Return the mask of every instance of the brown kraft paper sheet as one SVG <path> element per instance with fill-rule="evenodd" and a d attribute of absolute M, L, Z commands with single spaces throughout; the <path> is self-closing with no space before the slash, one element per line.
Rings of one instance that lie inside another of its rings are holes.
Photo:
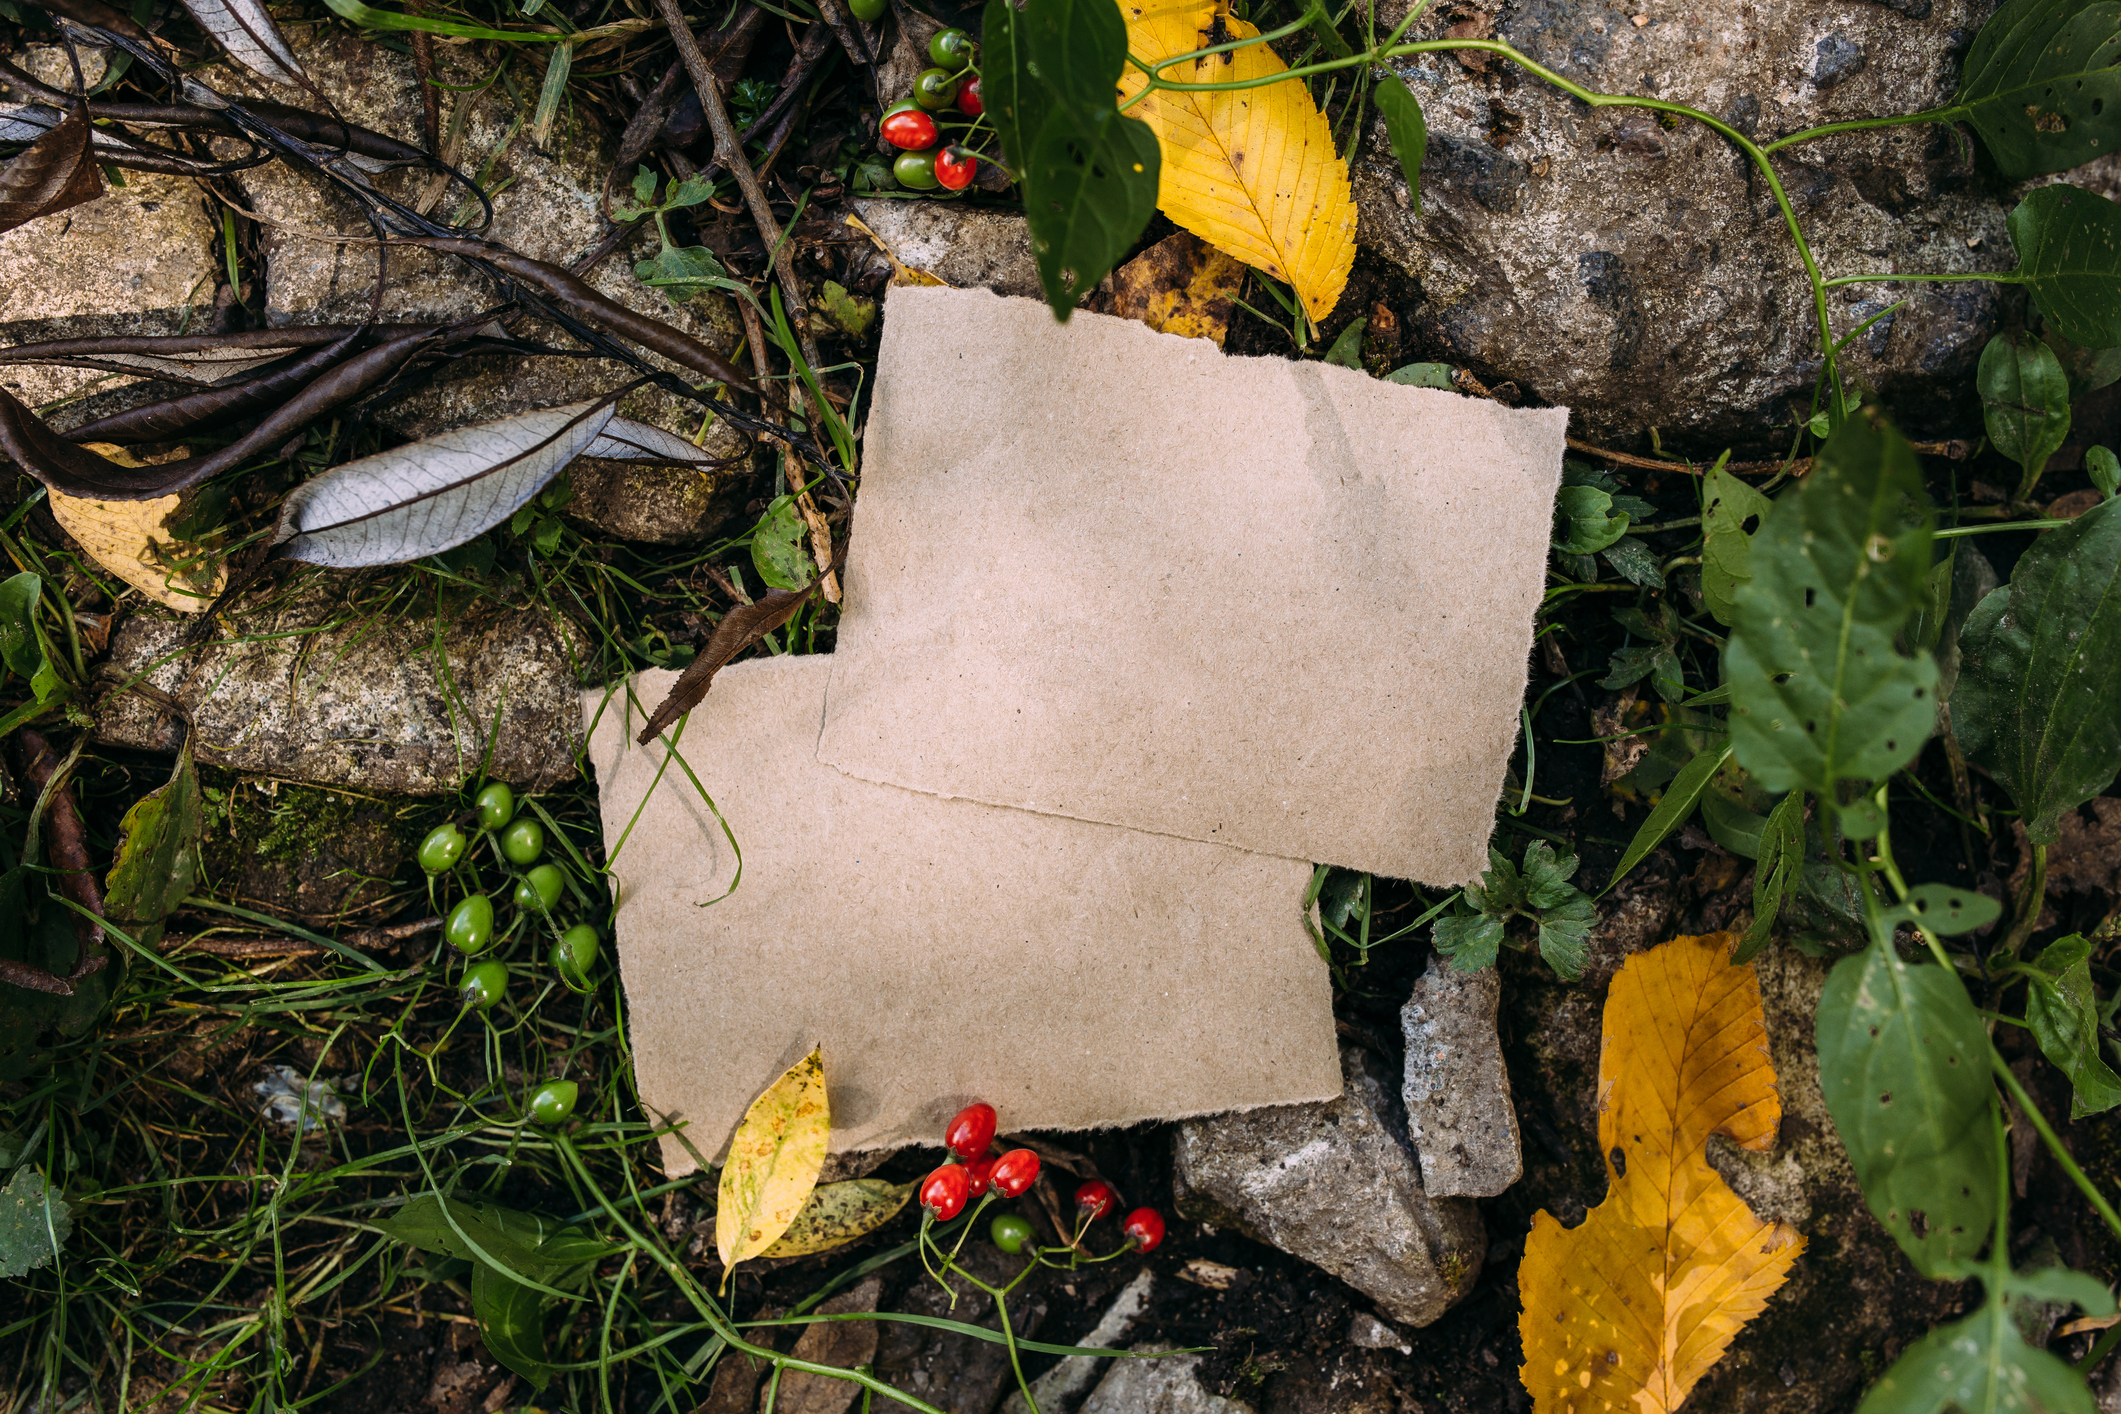
<path fill-rule="evenodd" d="M 1128 321 L 1082 312 L 1061 326 L 1040 303 L 971 290 L 894 288 L 889 295 L 820 759 L 867 781 L 1449 885 L 1478 876 L 1516 733 L 1563 455 L 1567 410 L 1521 411 L 1319 363 L 1235 356 Z"/>
<path fill-rule="evenodd" d="M 1072 1129 L 1329 1098 L 1341 1089 L 1327 972 L 1301 920 L 1308 865 L 1220 846 L 922 794 L 852 778 L 814 759 L 831 659 L 807 655 L 748 662 L 723 670 L 684 727 L 678 748 L 719 807 L 742 852 L 741 885 L 724 899 L 737 862 L 721 826 L 675 763 L 664 774 L 615 860 L 617 947 L 641 1098 L 652 1113 L 685 1120 L 692 1147 L 715 1159 L 755 1094 L 814 1046 L 822 1046 L 838 1151 L 939 1142 L 943 1122 L 974 1097 L 996 1105 L 1006 1129 Z M 622 692 L 583 694 L 608 849 L 626 830 L 667 748 L 632 740 L 676 675 L 651 671 L 637 678 L 633 705 Z M 675 1176 L 697 1166 L 681 1142 L 664 1139 L 665 1167 Z"/>

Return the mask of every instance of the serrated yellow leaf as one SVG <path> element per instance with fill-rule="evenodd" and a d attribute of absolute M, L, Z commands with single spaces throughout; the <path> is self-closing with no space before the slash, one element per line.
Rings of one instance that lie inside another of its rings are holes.
<path fill-rule="evenodd" d="M 158 603 L 183 612 L 202 613 L 226 585 L 225 569 L 218 561 L 191 547 L 179 547 L 166 524 L 179 513 L 185 498 L 180 494 L 139 501 L 108 501 L 68 496 L 52 490 L 47 496 L 54 518 L 99 564 Z M 91 443 L 85 447 L 124 467 L 156 465 L 189 456 L 188 448 L 170 455 L 143 460 L 115 444 Z"/>
<path fill-rule="evenodd" d="M 1254 88 L 1196 93 L 1156 91 L 1127 111 L 1155 130 L 1163 153 L 1157 205 L 1169 218 L 1217 248 L 1291 285 L 1314 323 L 1329 315 L 1346 285 L 1355 252 L 1356 214 L 1346 165 L 1336 153 L 1331 127 L 1299 79 Z M 1209 45 L 1217 8 L 1215 0 L 1119 0 L 1131 54 L 1150 64 Z M 1287 69 L 1268 46 L 1261 44 L 1164 70 L 1165 81 L 1199 83 L 1268 78 Z M 1145 76 L 1130 63 L 1121 76 L 1119 91 L 1123 101 L 1141 90 Z M 1224 24 L 1229 39 L 1257 35 L 1256 27 L 1231 17 Z"/>
<path fill-rule="evenodd" d="M 803 1256 L 834 1250 L 873 1231 L 894 1217 L 910 1200 L 915 1187 L 914 1183 L 896 1184 L 880 1179 L 858 1179 L 822 1185 L 812 1191 L 793 1223 L 761 1256 L 768 1258 Z"/>
<path fill-rule="evenodd" d="M 751 1105 L 732 1138 L 718 1187 L 715 1242 L 725 1269 L 723 1286 L 737 1263 L 762 1254 L 789 1229 L 816 1186 L 830 1136 L 830 1115 L 820 1051 L 815 1049 L 767 1088 Z"/>
<path fill-rule="evenodd" d="M 1770 1149 L 1782 1116 L 1753 967 L 1728 963 L 1737 935 L 1720 933 L 1675 939 L 1628 960 L 1614 979 L 1605 1006 L 1599 1077 L 1599 1134 L 1609 1173 L 1608 1196 L 1578 1227 L 1566 1231 L 1544 1210 L 1535 1216 L 1520 1269 L 1523 1380 L 1538 1414 L 1666 1414 L 1676 1407 L 1783 1282 L 1805 1242 L 1788 1224 L 1761 1222 L 1706 1161 L 1706 1142 L 1713 1133 L 1755 1152 Z"/>

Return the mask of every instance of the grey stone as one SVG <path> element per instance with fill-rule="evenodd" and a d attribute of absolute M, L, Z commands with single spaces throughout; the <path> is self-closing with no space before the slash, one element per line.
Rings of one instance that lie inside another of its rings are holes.
<path fill-rule="evenodd" d="M 985 287 L 1002 295 L 1040 297 L 1037 269 L 1023 218 L 1012 214 L 967 208 L 958 203 L 866 198 L 852 202 L 857 214 L 902 264 L 931 274 L 956 287 Z"/>
<path fill-rule="evenodd" d="M 536 611 L 477 603 L 435 620 L 397 609 L 367 614 L 344 597 L 343 576 L 322 575 L 271 604 L 236 616 L 231 635 L 180 651 L 181 636 L 193 624 L 135 613 L 116 633 L 104 678 L 113 688 L 138 674 L 190 716 L 198 760 L 242 771 L 397 795 L 435 795 L 458 790 L 478 773 L 493 732 L 489 774 L 519 787 L 542 788 L 573 775 L 579 732 L 578 692 L 560 634 L 565 628 Z M 172 752 L 182 739 L 178 721 L 141 693 L 113 691 L 99 703 L 97 737 L 111 745 Z"/>
<path fill-rule="evenodd" d="M 1117 1361 L 1082 1406 L 1079 1414 L 1253 1414 L 1253 1406 L 1242 1401 L 1210 1393 L 1202 1388 L 1196 1375 L 1204 1357 L 1194 1355 Z M 1158 1344 L 1134 1347 L 1142 1352 L 1169 1349 Z"/>
<path fill-rule="evenodd" d="M 1808 399 L 1821 354 L 1812 296 L 1782 216 L 1765 185 L 1725 140 L 1698 124 L 1622 109 L 1591 109 L 1494 59 L 1477 73 L 1446 52 L 1396 65 L 1426 111 L 1430 139 L 1418 215 L 1378 119 L 1354 171 L 1361 243 L 1416 279 L 1420 292 L 1402 318 L 1427 356 L 1457 360 L 1576 412 L 1578 435 L 1625 440 L 1655 427 L 1711 447 L 1791 425 L 1790 398 Z M 1686 102 L 1764 139 L 1836 119 L 1910 112 L 1944 102 L 1955 88 L 1964 44 L 1991 8 L 1990 0 L 1715 7 L 1635 26 L 1628 11 L 1581 0 L 1521 0 L 1499 8 L 1496 35 L 1589 88 Z M 1826 139 L 1779 155 L 1778 168 L 1810 243 L 1829 276 L 1874 270 L 2005 271 L 2014 263 L 2004 224 L 2011 194 L 1986 188 L 1942 129 L 1917 125 Z M 1850 349 L 1845 372 L 1878 390 L 1905 420 L 1944 419 L 2002 313 L 1997 287 L 1982 284 L 1850 286 L 1832 292 L 1829 311 L 1836 338 L 1899 298 L 1911 302 Z M 1447 18 L 1431 10 L 1411 37 L 1439 38 Z M 1387 0 L 1379 24 L 1404 16 L 1406 0 Z"/>
<path fill-rule="evenodd" d="M 1368 1312 L 1358 1312 L 1351 1320 L 1348 1339 L 1357 1346 L 1372 1349 L 1389 1349 L 1410 1354 L 1412 1348 L 1403 1333 Z"/>
<path fill-rule="evenodd" d="M 1429 1197 L 1390 1088 L 1362 1050 L 1343 1048 L 1344 1094 L 1335 1102 L 1266 1108 L 1182 1123 L 1174 1140 L 1174 1186 L 1181 1211 L 1196 1219 L 1226 1225 L 1320 1267 L 1371 1297 L 1389 1318 L 1418 1326 L 1430 1325 L 1473 1286 L 1485 1251 L 1485 1230 L 1476 1204 L 1464 1199 Z"/>
<path fill-rule="evenodd" d="M 1410 1137 L 1420 1160 L 1424 1186 L 1430 1197 L 1495 1196 L 1517 1181 L 1523 1172 L 1519 1128 L 1495 1025 L 1501 984 L 1492 967 L 1467 974 L 1432 954 L 1427 971 L 1416 982 L 1401 1015 L 1407 1050 L 1403 1091 Z"/>
<path fill-rule="evenodd" d="M 1095 1385 L 1112 1362 L 1093 1356 L 1068 1356 L 1032 1381 L 1032 1389 L 1040 1414 L 1072 1414 L 1078 1399 Z M 1154 1273 L 1145 1267 L 1123 1287 L 1089 1333 L 1067 1343 L 1092 1348 L 1113 1348 L 1126 1337 L 1145 1308 L 1154 1283 Z M 1031 1406 L 1020 1389 L 1011 1393 L 1001 1406 L 1001 1414 L 1030 1414 Z"/>

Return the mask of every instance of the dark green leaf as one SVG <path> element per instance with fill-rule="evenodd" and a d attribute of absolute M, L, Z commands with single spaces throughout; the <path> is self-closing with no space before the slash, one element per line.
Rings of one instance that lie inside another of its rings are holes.
<path fill-rule="evenodd" d="M 1966 755 L 2011 790 L 2033 843 L 2055 843 L 2061 816 L 2104 790 L 2121 770 L 2121 502 L 2107 499 L 2059 529 L 2042 534 L 2016 564 L 2010 584 L 1981 600 L 1960 636 L 1962 664 L 1951 702 L 1954 731 Z"/>
<path fill-rule="evenodd" d="M 1751 548 L 1752 580 L 1735 595 L 1736 619 L 1723 654 L 1724 673 L 1734 692 L 1730 721 L 1738 761 L 1769 791 L 1801 787 L 1831 800 L 1837 781 L 1883 779 L 1913 758 L 1936 723 L 1935 663 L 1927 652 L 1905 658 L 1895 648 L 1895 639 L 1923 599 L 1931 557 L 1931 517 L 1912 449 L 1899 434 L 1867 417 L 1851 418 L 1822 450 L 1804 484 L 1784 495 Z"/>
<path fill-rule="evenodd" d="M 1454 387 L 1451 378 L 1452 366 L 1446 363 L 1425 362 L 1406 365 L 1387 375 L 1384 381 L 1404 385 L 1436 388 L 1449 390 Z"/>
<path fill-rule="evenodd" d="M 1697 755 L 1681 769 L 1626 849 L 1607 884 L 1608 890 L 1690 817 L 1712 779 L 1733 751 L 1729 739 L 1721 738 Z"/>
<path fill-rule="evenodd" d="M 198 782 L 188 738 L 167 783 L 132 805 L 121 823 L 122 842 L 106 882 L 106 916 L 119 923 L 135 942 L 148 947 L 160 938 L 164 920 L 190 892 L 195 878 L 202 817 Z"/>
<path fill-rule="evenodd" d="M 10 1182 L 0 1190 L 0 1278 L 19 1278 L 54 1261 L 72 1231 L 71 1210 L 56 1187 L 49 1184 L 37 1166 L 26 1164 L 16 1169 Z"/>
<path fill-rule="evenodd" d="M 1856 1414 L 2070 1414 L 2094 1414 L 2095 1404 L 2083 1377 L 2055 1355 L 2027 1344 L 2004 1306 L 1993 1305 L 1961 1320 L 1932 1330 L 1900 1357 L 1864 1398 Z"/>
<path fill-rule="evenodd" d="M 2089 1274 L 2059 1266 L 2051 1266 L 2013 1272 L 2007 1286 L 2008 1295 L 2080 1307 L 2090 1316 L 2112 1315 L 2117 1309 L 2115 1298 L 2102 1281 Z"/>
<path fill-rule="evenodd" d="M 1451 959 L 1457 970 L 1468 972 L 1492 965 L 1504 936 L 1504 925 L 1500 919 L 1482 914 L 1449 914 L 1437 919 L 1433 927 L 1433 942 L 1437 952 Z"/>
<path fill-rule="evenodd" d="M 1713 842 L 1735 855 L 1750 860 L 1759 858 L 1767 823 L 1766 816 L 1739 803 L 1712 787 L 1701 796 L 1700 811 L 1703 825 Z"/>
<path fill-rule="evenodd" d="M 2110 1109 L 2121 1103 L 2121 1081 L 2100 1054 L 2099 1013 L 2088 964 L 2093 946 L 2080 935 L 2072 935 L 2049 945 L 2031 965 L 2018 969 L 2028 980 L 2026 1020 L 2046 1058 L 2067 1074 L 2072 1084 L 2071 1120 Z"/>
<path fill-rule="evenodd" d="M 2113 498 L 2121 487 L 2121 462 L 2110 449 L 2103 446 L 2093 446 L 2087 450 L 2084 456 L 2084 465 L 2088 476 L 2104 497 Z"/>
<path fill-rule="evenodd" d="M 1421 213 L 1421 172 L 1427 145 L 1427 133 L 1424 115 L 1418 101 L 1400 78 L 1387 74 L 1373 82 L 1371 94 L 1384 118 L 1391 148 L 1407 183 L 1412 209 L 1418 217 Z"/>
<path fill-rule="evenodd" d="M 1877 801 L 1868 796 L 1861 796 L 1853 801 L 1836 806 L 1834 811 L 1841 834 L 1850 840 L 1868 840 L 1878 835 L 1888 822 L 1886 814 Z"/>
<path fill-rule="evenodd" d="M 1581 891 L 1569 882 L 1579 867 L 1579 860 L 1574 853 L 1557 854 L 1551 844 L 1539 839 L 1526 848 L 1522 869 L 1526 899 L 1531 907 L 1544 910 L 1560 907 L 1582 896 Z"/>
<path fill-rule="evenodd" d="M 1491 845 L 1489 849 L 1490 868 L 1483 872 L 1481 884 L 1465 888 L 1465 896 L 1474 908 L 1486 913 L 1505 914 L 1512 910 L 1525 908 L 1529 902 L 1524 882 L 1513 862 Z"/>
<path fill-rule="evenodd" d="M 1660 589 L 1664 587 L 1663 573 L 1655 555 L 1640 538 L 1622 538 L 1603 552 L 1607 562 L 1627 580 L 1645 588 Z"/>
<path fill-rule="evenodd" d="M 1969 51 L 1949 116 L 1967 120 L 1983 138 L 1999 168 L 2007 177 L 2022 178 L 2063 171 L 2117 150 L 2121 140 L 2121 5 L 2101 0 L 2006 0 L 1981 30 Z"/>
<path fill-rule="evenodd" d="M 752 299 L 750 289 L 731 279 L 712 251 L 704 247 L 678 247 L 665 245 L 654 259 L 637 263 L 635 267 L 636 278 L 646 285 L 662 289 L 674 303 L 679 303 L 703 291 L 712 290 L 746 299 Z"/>
<path fill-rule="evenodd" d="M 807 549 L 807 529 L 790 496 L 777 499 L 753 531 L 751 548 L 754 566 L 768 585 L 776 589 L 793 590 L 805 588 L 817 578 L 817 572 Z"/>
<path fill-rule="evenodd" d="M 2105 197 L 2065 184 L 2053 184 L 2035 189 L 2011 213 L 2007 226 L 2019 260 L 2018 277 L 2027 285 L 2050 324 L 2069 340 L 2094 349 L 2121 347 L 2121 210 Z"/>
<path fill-rule="evenodd" d="M 442 1202 L 435 1194 L 420 1194 L 410 1199 L 392 1214 L 369 1221 L 372 1227 L 425 1253 L 456 1257 L 469 1256 L 468 1251 L 442 1216 Z"/>
<path fill-rule="evenodd" d="M 1021 12 L 1008 0 L 991 0 L 984 13 L 983 101 L 1002 141 L 1004 158 L 1019 178 L 1041 286 L 1056 317 L 1064 320 L 1136 240 L 1154 213 L 1160 168 L 1160 145 L 1147 124 L 1116 112 L 1114 94 L 1126 60 L 1126 35 L 1119 9 L 1103 0 L 1029 0 Z"/>
<path fill-rule="evenodd" d="M 41 577 L 24 571 L 0 582 L 0 663 L 30 682 L 33 693 L 40 703 L 48 699 L 58 682 L 37 616 L 41 595 Z"/>
<path fill-rule="evenodd" d="M 1323 359 L 1326 363 L 1357 370 L 1361 369 L 1361 349 L 1363 332 L 1367 324 L 1367 317 L 1359 317 L 1351 322 L 1335 340 Z"/>
<path fill-rule="evenodd" d="M 1804 817 L 1805 793 L 1793 790 L 1771 811 L 1761 832 L 1753 882 L 1753 919 L 1732 957 L 1734 964 L 1750 961 L 1768 942 L 1784 903 L 1799 886 L 1805 864 L 1806 838 Z"/>
<path fill-rule="evenodd" d="M 1922 600 L 1904 633 L 1905 643 L 1910 650 L 1936 651 L 1943 638 L 1945 627 L 1950 615 L 1958 542 L 1954 540 L 1951 552 L 1932 566 Z"/>
<path fill-rule="evenodd" d="M 488 1352 L 538 1390 L 544 1390 L 552 1375 L 547 1360 L 542 1299 L 538 1293 L 480 1262 L 473 1271 L 471 1288 L 473 1313 L 479 1322 L 481 1338 Z"/>
<path fill-rule="evenodd" d="M 1703 520 L 1702 581 L 1704 600 L 1714 618 L 1727 626 L 1732 624 L 1736 591 L 1751 579 L 1750 552 L 1752 541 L 1772 508 L 1772 500 L 1736 476 L 1723 470 L 1721 462 L 1706 475 L 1703 488 Z"/>
<path fill-rule="evenodd" d="M 1953 936 L 1977 930 L 1996 921 L 2003 909 L 1999 902 L 1982 894 L 1934 883 L 1912 885 L 1905 901 L 1882 916 L 1888 925 L 1903 921 L 1921 924 L 1940 936 Z"/>
<path fill-rule="evenodd" d="M 2046 343 L 2025 334 L 1997 334 L 1985 346 L 1977 368 L 1977 389 L 1982 400 L 1987 435 L 1997 450 L 2021 465 L 2020 497 L 2027 496 L 2051 456 L 2066 440 L 2071 423 L 2068 381 L 2057 358 Z"/>
<path fill-rule="evenodd" d="M 1628 517 L 1611 515 L 1612 498 L 1606 491 L 1584 486 L 1565 486 L 1556 494 L 1553 548 L 1565 554 L 1590 554 L 1608 547 L 1624 536 L 1629 524 Z"/>
<path fill-rule="evenodd" d="M 1904 964 L 1892 947 L 1889 928 L 1880 928 L 1866 951 L 1838 962 L 1828 980 L 1817 1010 L 1816 1039 L 1824 1098 L 1868 1204 L 1923 1276 L 1960 1277 L 1986 1242 L 1994 1225 L 1997 1171 L 1988 1042 L 1982 1022 L 1957 977 L 1940 966 Z"/>
<path fill-rule="evenodd" d="M 1650 674 L 1660 656 L 1670 652 L 1663 643 L 1634 644 L 1615 651 L 1610 661 L 1608 673 L 1598 681 L 1598 686 L 1611 690 L 1622 688 Z"/>
<path fill-rule="evenodd" d="M 2067 377 L 2072 402 L 2121 380 L 2121 348 L 2088 349 L 2065 338 L 2050 328 L 2044 337 L 2055 353 Z"/>
<path fill-rule="evenodd" d="M 1574 898 L 1558 906 L 1544 910 L 1539 917 L 1538 937 L 1541 956 L 1563 981 L 1574 981 L 1581 977 L 1587 952 L 1589 936 L 1596 923 L 1596 907 L 1586 895 L 1576 892 Z"/>
<path fill-rule="evenodd" d="M 658 181 L 657 172 L 646 166 L 639 166 L 632 183 L 632 191 L 637 202 L 645 206 L 653 203 Z"/>

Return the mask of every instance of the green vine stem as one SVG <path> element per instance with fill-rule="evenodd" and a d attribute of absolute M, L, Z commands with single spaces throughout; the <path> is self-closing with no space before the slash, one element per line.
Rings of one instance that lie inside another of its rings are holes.
<path fill-rule="evenodd" d="M 2047 867 L 2047 847 L 2036 842 L 2032 847 L 2031 865 L 2026 885 L 2018 901 L 2017 917 L 2001 948 L 2002 955 L 2007 958 L 2015 958 L 2033 933 L 2044 904 Z"/>
<path fill-rule="evenodd" d="M 1997 1050 L 1991 1044 L 1990 1053 L 1992 1069 L 2029 1120 L 2059 1164 L 2100 1214 L 2111 1232 L 2121 1238 L 2121 1217 L 2067 1151 L 2041 1111 Z"/>

